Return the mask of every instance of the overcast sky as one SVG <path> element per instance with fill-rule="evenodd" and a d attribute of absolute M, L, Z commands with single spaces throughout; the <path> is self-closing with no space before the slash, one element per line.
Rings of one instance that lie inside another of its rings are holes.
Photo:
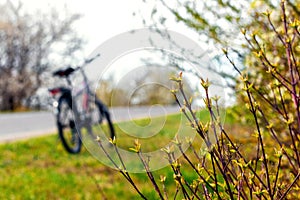
<path fill-rule="evenodd" d="M 82 14 L 83 16 L 76 24 L 76 29 L 88 42 L 84 52 L 88 55 L 91 52 L 104 41 L 114 36 L 123 32 L 138 28 L 144 28 L 139 12 L 143 12 L 144 17 L 150 14 L 152 5 L 143 3 L 143 0 L 100 0 L 98 1 L 92 0 L 23 0 L 25 9 L 34 10 L 38 9 L 46 12 L 53 7 L 59 10 L 63 10 L 65 6 L 72 12 Z M 5 0 L 0 0 L 0 2 L 5 2 Z M 138 13 L 134 16 L 132 13 Z"/>
<path fill-rule="evenodd" d="M 34 10 L 38 9 L 46 12 L 53 7 L 63 11 L 65 6 L 72 12 L 82 14 L 83 17 L 76 23 L 76 29 L 81 35 L 87 39 L 88 43 L 85 48 L 85 52 L 87 55 L 93 51 L 100 44 L 114 36 L 124 32 L 132 30 L 132 29 L 145 28 L 143 24 L 141 16 L 143 16 L 147 21 L 151 23 L 150 17 L 155 1 L 146 1 L 146 3 L 142 0 L 75 0 L 22 0 L 25 8 L 29 10 Z M 167 28 L 181 33 L 197 40 L 196 33 L 188 29 L 182 24 L 178 24 L 172 19 L 173 17 L 166 9 L 162 16 L 168 18 Z M 164 9 L 156 3 L 160 11 Z M 0 2 L 4 2 L 7 0 L 0 0 Z"/>
<path fill-rule="evenodd" d="M 151 23 L 150 17 L 153 7 L 157 6 L 159 11 L 165 10 L 162 15 L 167 19 L 167 28 L 187 36 L 195 40 L 198 40 L 199 36 L 194 32 L 187 28 L 182 24 L 177 24 L 172 15 L 155 1 L 153 0 L 148 0 L 144 2 L 144 0 L 76 0 L 20 0 L 25 8 L 30 11 L 40 10 L 43 12 L 49 12 L 51 8 L 55 8 L 58 10 L 64 11 L 66 6 L 70 12 L 82 14 L 82 18 L 75 24 L 76 31 L 86 39 L 87 44 L 84 48 L 85 57 L 87 56 L 100 45 L 105 41 L 119 34 L 133 29 L 144 28 L 143 20 L 141 16 L 147 20 L 147 24 Z M 0 0 L 0 4 L 6 1 L 8 0 Z M 13 2 L 18 2 L 14 0 L 10 0 Z"/>
<path fill-rule="evenodd" d="M 147 3 L 143 2 L 143 0 L 97 0 L 99 1 L 91 0 L 22 0 L 24 7 L 30 11 L 40 10 L 42 11 L 49 12 L 52 7 L 63 12 L 65 7 L 71 12 L 82 14 L 82 18 L 77 22 L 75 28 L 82 37 L 86 39 L 87 44 L 84 48 L 84 53 L 86 57 L 100 45 L 104 42 L 121 33 L 129 31 L 133 29 L 145 28 L 141 16 L 143 16 L 148 22 L 152 22 L 149 20 L 155 1 L 147 1 Z M 184 25 L 176 23 L 172 18 L 173 17 L 170 13 L 166 12 L 162 14 L 168 19 L 167 28 L 185 35 L 199 44 L 197 40 L 199 37 L 196 33 L 184 27 Z M 129 68 L 126 66 L 138 66 L 142 63 L 136 61 L 143 56 L 137 53 L 134 55 L 135 61 L 129 54 L 125 60 L 120 59 L 116 64 L 125 68 Z M 0 0 L 1 4 L 7 0 Z M 158 8 L 161 12 L 161 7 Z M 119 63 L 125 63 L 125 65 Z"/>

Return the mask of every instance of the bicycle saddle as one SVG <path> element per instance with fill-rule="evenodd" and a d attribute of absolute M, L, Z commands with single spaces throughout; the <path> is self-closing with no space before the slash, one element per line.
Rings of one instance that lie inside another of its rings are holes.
<path fill-rule="evenodd" d="M 53 71 L 53 76 L 57 76 L 64 77 L 64 76 L 66 77 L 73 73 L 75 70 L 74 68 L 70 67 L 69 67 L 65 69 L 60 69 L 54 72 Z"/>

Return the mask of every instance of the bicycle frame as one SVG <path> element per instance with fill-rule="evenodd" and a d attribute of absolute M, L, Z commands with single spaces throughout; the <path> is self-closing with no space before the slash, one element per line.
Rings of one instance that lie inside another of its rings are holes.
<path fill-rule="evenodd" d="M 62 87 L 58 87 L 50 89 L 49 90 L 52 96 L 56 99 L 57 95 L 60 94 L 58 99 L 64 97 L 71 100 L 72 110 L 74 112 L 74 116 L 77 122 L 81 123 L 79 124 L 85 123 L 86 119 L 88 116 L 89 110 L 89 106 L 88 102 L 89 102 L 92 95 L 91 91 L 89 86 L 88 79 L 83 69 L 83 67 L 87 64 L 91 62 L 97 57 L 100 55 L 96 55 L 95 57 L 91 59 L 86 61 L 83 66 L 79 66 L 75 68 L 69 68 L 64 71 L 60 71 L 54 72 L 54 75 L 57 75 L 66 79 L 67 83 L 70 88 Z M 83 88 L 78 91 L 74 92 L 75 86 L 72 82 L 69 75 L 75 71 L 79 71 L 79 72 L 83 78 Z M 80 113 L 78 107 L 79 105 L 76 104 L 76 101 L 81 94 L 82 96 L 82 101 L 80 106 L 82 109 L 83 113 Z M 54 102 L 53 106 L 57 109 L 58 102 Z"/>
<path fill-rule="evenodd" d="M 73 99 L 73 101 L 77 99 L 81 94 L 82 96 L 82 100 L 81 107 L 82 107 L 84 112 L 87 113 L 89 108 L 88 104 L 91 93 L 90 86 L 89 88 L 88 80 L 82 68 L 79 68 L 80 72 L 83 77 L 82 88 L 80 90 L 73 92 L 76 93 L 72 95 Z"/>

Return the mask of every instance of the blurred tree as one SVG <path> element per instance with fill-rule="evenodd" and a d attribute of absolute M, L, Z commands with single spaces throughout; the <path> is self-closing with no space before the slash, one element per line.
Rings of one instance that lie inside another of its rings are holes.
<path fill-rule="evenodd" d="M 55 59 L 63 56 L 66 60 L 72 56 L 82 48 L 82 41 L 72 29 L 74 22 L 80 18 L 81 15 L 64 13 L 64 15 L 53 9 L 49 13 L 43 14 L 38 12 L 31 14 L 24 10 L 21 2 L 16 2 L 8 1 L 0 7 L 0 110 L 14 110 L 24 105 L 43 83 L 43 75 L 49 68 Z"/>
<path fill-rule="evenodd" d="M 279 131 L 283 129 L 285 125 L 279 122 L 280 119 L 273 116 L 274 111 L 281 113 L 293 113 L 293 118 L 300 120 L 299 111 L 300 93 L 295 86 L 300 84 L 299 49 L 299 45 L 300 39 L 299 35 L 300 1 L 296 0 L 285 0 L 281 1 L 265 0 L 243 0 L 239 1 L 229 0 L 195 1 L 191 0 L 177 1 L 156 0 L 157 3 L 153 9 L 151 18 L 153 26 L 157 28 L 166 25 L 169 19 L 164 18 L 167 16 L 158 10 L 166 9 L 171 13 L 176 21 L 195 31 L 206 43 L 211 44 L 219 49 L 223 48 L 226 54 L 233 59 L 236 67 L 235 73 L 229 70 L 223 55 L 216 57 L 221 67 L 218 73 L 229 80 L 230 85 L 237 92 L 238 102 L 245 102 L 248 98 L 243 91 L 244 83 L 237 78 L 237 71 L 240 71 L 249 82 L 253 84 L 256 92 L 253 101 L 257 101 L 265 109 L 269 109 L 269 115 L 270 123 L 276 124 Z M 274 103 L 276 106 L 270 109 L 269 105 Z"/>
<path fill-rule="evenodd" d="M 243 28 L 252 27 L 252 28 L 260 26 L 261 20 L 257 20 L 257 18 L 260 13 L 268 8 L 277 9 L 278 14 L 279 2 L 270 0 L 240 0 L 242 1 L 226 0 L 198 1 L 188 0 L 181 1 L 177 0 L 171 2 L 164 0 L 149 0 L 145 2 L 155 1 L 156 3 L 152 11 L 151 20 L 151 25 L 157 28 L 167 26 L 169 19 L 166 19 L 164 13 L 166 10 L 161 8 L 166 8 L 174 17 L 175 21 L 184 25 L 194 31 L 200 36 L 202 40 L 218 48 L 221 48 L 230 46 L 234 51 L 237 57 L 243 60 L 246 55 L 248 49 L 241 45 L 245 43 L 243 36 L 239 31 Z M 288 0 L 289 9 L 294 12 L 299 13 L 299 1 Z M 160 8 L 162 12 L 158 12 Z"/>
<path fill-rule="evenodd" d="M 130 81 L 130 89 L 128 94 L 129 100 L 130 98 L 129 104 L 134 105 L 149 105 L 162 104 L 160 105 L 174 104 L 175 100 L 170 92 L 173 86 L 171 81 L 170 81 L 165 77 L 170 77 L 173 72 L 169 69 L 165 68 L 166 69 L 161 69 L 158 67 L 153 67 L 145 68 L 139 68 L 132 72 L 132 74 L 120 82 L 123 84 L 127 81 Z"/>
<path fill-rule="evenodd" d="M 110 106 L 124 106 L 128 105 L 128 100 L 126 94 L 127 92 L 120 88 L 117 88 L 113 87 L 113 81 L 112 77 L 105 79 L 100 81 L 97 88 L 96 89 L 96 95 L 103 101 L 105 105 Z"/>
<path fill-rule="evenodd" d="M 258 41 L 265 41 L 266 45 L 273 46 L 281 43 L 268 23 L 264 18 L 265 17 L 262 13 L 268 10 L 272 14 L 272 18 L 275 28 L 282 32 L 283 30 L 283 24 L 281 18 L 281 14 L 280 1 L 266 0 L 240 0 L 242 1 L 226 0 L 198 1 L 188 0 L 181 1 L 177 0 L 172 2 L 164 0 L 149 0 L 145 2 L 155 1 L 156 3 L 152 11 L 150 24 L 155 28 L 165 27 L 171 19 L 166 19 L 165 11 L 169 11 L 173 16 L 175 21 L 184 25 L 197 33 L 202 40 L 218 49 L 230 47 L 230 55 L 237 61 L 236 64 L 242 72 L 245 68 L 245 66 L 250 64 L 249 60 L 253 51 L 253 47 L 246 41 L 242 32 L 246 29 L 250 36 L 256 35 Z M 286 0 L 286 8 L 291 22 L 295 19 L 299 19 L 300 11 L 300 1 Z M 235 74 L 224 66 L 224 56 L 219 56 L 214 57 L 220 62 L 221 67 L 218 72 L 225 78 L 235 80 L 236 78 Z M 283 52 L 268 48 L 269 53 L 275 53 L 276 57 Z"/>
<path fill-rule="evenodd" d="M 175 74 L 177 69 L 169 67 L 148 66 L 144 66 L 132 70 L 128 73 L 124 75 L 121 79 L 117 81 L 112 77 L 107 78 L 106 80 L 102 80 L 99 84 L 99 86 L 96 91 L 97 95 L 109 106 L 121 106 L 144 105 L 153 105 L 157 104 L 166 105 L 176 104 L 175 100 L 170 90 L 174 88 L 174 83 L 165 77 L 170 77 Z M 193 90 L 184 78 L 184 87 L 188 95 L 192 96 Z M 182 98 L 181 96 L 178 98 Z"/>

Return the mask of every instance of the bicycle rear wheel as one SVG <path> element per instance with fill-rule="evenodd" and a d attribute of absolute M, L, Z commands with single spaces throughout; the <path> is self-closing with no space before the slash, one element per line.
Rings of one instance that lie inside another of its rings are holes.
<path fill-rule="evenodd" d="M 67 152 L 75 154 L 80 152 L 82 143 L 80 138 L 80 134 L 77 130 L 76 128 L 74 116 L 72 110 L 72 100 L 64 97 L 64 98 L 59 99 L 58 109 L 57 122 L 58 130 L 60 139 L 61 139 L 63 145 Z"/>

